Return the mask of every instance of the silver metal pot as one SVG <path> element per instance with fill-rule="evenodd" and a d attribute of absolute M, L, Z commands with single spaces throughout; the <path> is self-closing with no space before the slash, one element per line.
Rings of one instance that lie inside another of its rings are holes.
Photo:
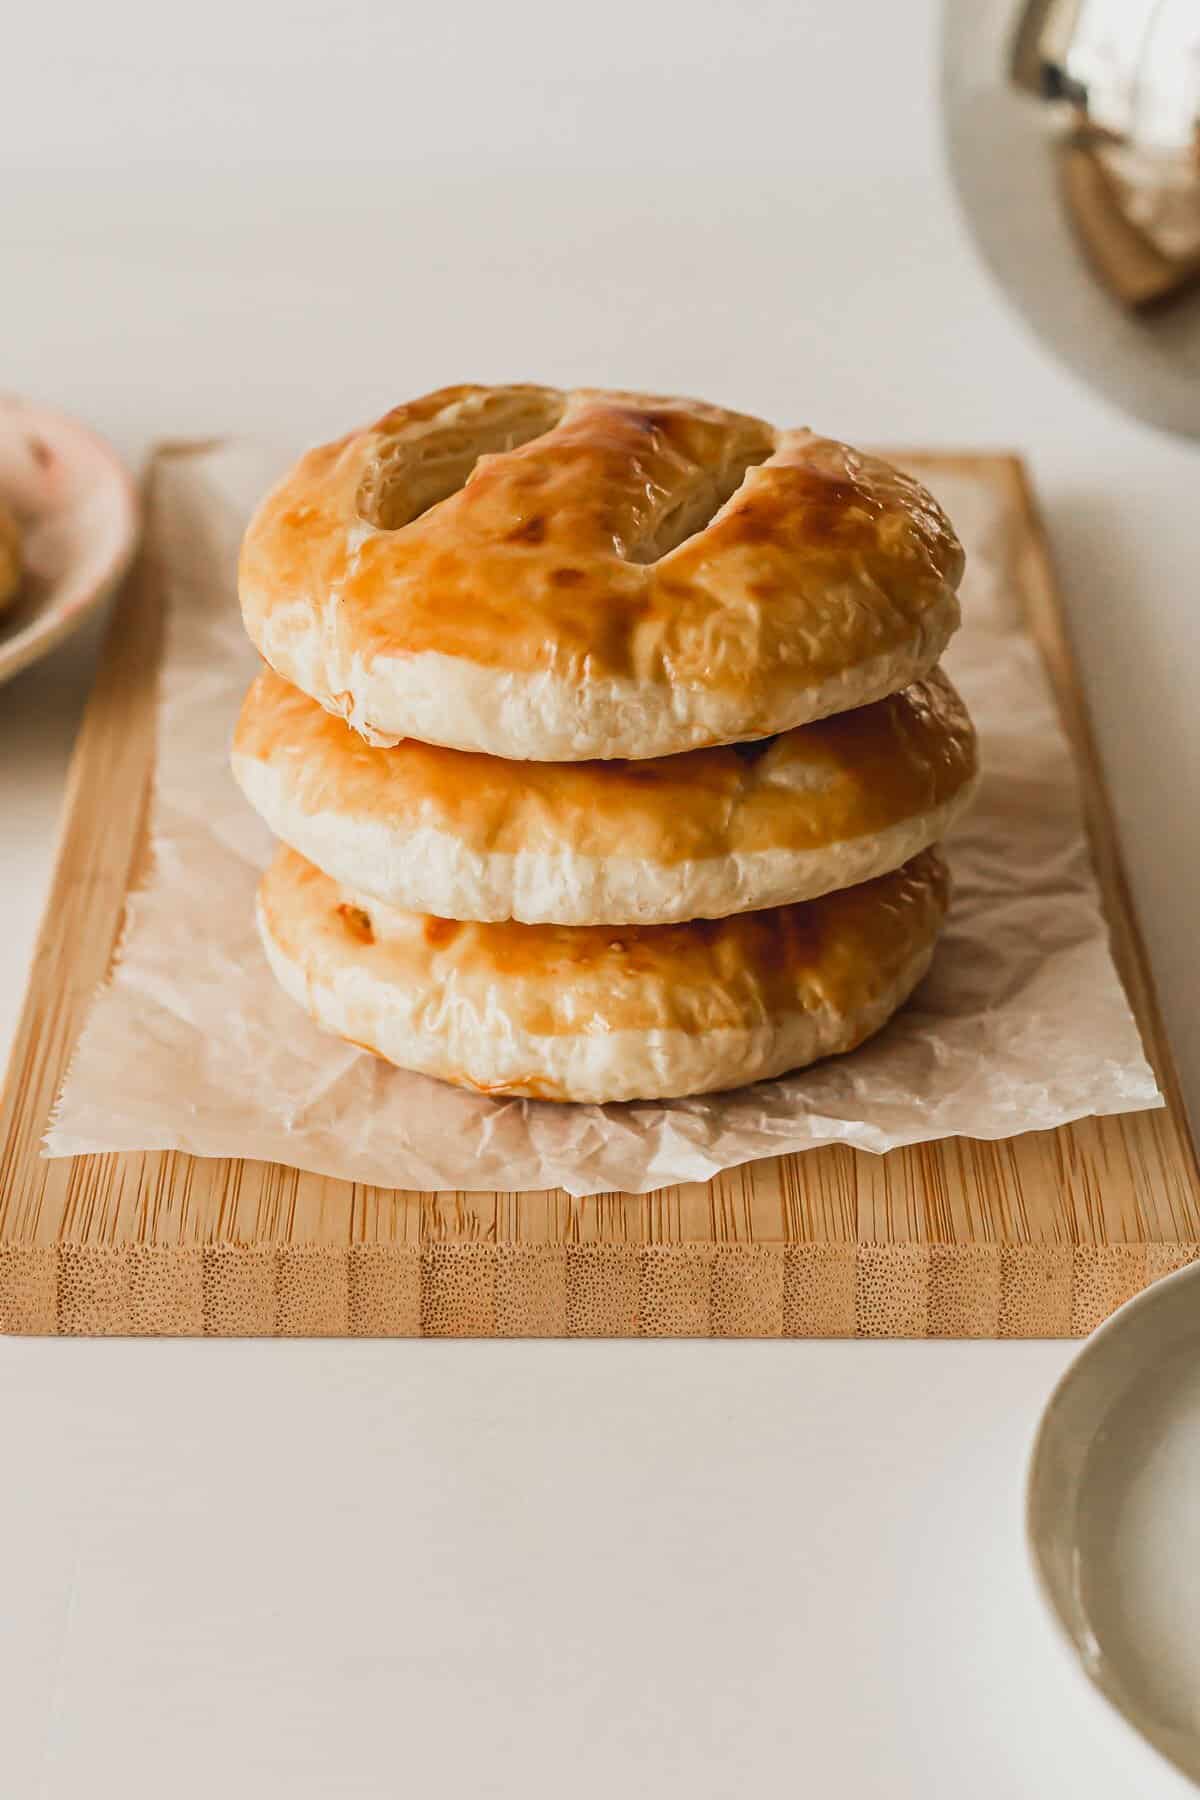
<path fill-rule="evenodd" d="M 971 228 L 992 272 L 1041 338 L 1079 375 L 1130 412 L 1175 432 L 1200 436 L 1200 0 L 947 0 L 944 18 L 943 106 L 952 176 Z"/>

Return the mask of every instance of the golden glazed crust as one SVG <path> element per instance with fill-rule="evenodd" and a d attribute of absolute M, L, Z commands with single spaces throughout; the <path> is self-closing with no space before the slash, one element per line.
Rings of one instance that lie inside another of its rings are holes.
<path fill-rule="evenodd" d="M 941 837 L 970 797 L 976 771 L 975 738 L 964 706 L 940 670 L 887 699 L 763 742 L 637 762 L 517 763 L 406 740 L 392 749 L 372 746 L 268 669 L 251 686 L 234 736 L 233 767 L 245 791 L 276 834 L 339 881 L 388 905 L 460 919 L 514 919 L 575 925 L 683 920 L 796 901 L 879 875 Z"/>
<path fill-rule="evenodd" d="M 806 431 L 778 431 L 760 420 L 692 401 L 589 390 L 466 387 L 441 390 L 303 458 L 258 509 L 244 540 L 239 582 L 247 630 L 268 661 L 287 679 L 379 741 L 408 736 L 521 760 L 645 757 L 768 734 L 885 696 L 930 669 L 956 626 L 962 551 L 946 518 L 921 485 L 883 462 Z"/>
<path fill-rule="evenodd" d="M 289 849 L 282 848 L 259 888 L 259 924 L 268 955 L 281 982 L 327 1028 L 402 1065 L 490 1092 L 597 1101 L 701 1092 L 763 1078 L 856 1045 L 885 1022 L 927 968 L 949 894 L 945 865 L 933 849 L 888 876 L 800 905 L 675 926 L 571 928 L 514 924 L 464 924 L 373 906 L 333 882 Z"/>

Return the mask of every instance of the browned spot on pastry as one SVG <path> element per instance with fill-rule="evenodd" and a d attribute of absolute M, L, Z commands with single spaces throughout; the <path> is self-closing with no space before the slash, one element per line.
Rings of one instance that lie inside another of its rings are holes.
<path fill-rule="evenodd" d="M 449 945 L 460 932 L 461 922 L 432 916 L 425 916 L 423 930 L 425 941 L 431 948 L 443 948 Z"/>
<path fill-rule="evenodd" d="M 535 514 L 507 534 L 506 542 L 540 545 L 545 538 L 545 521 L 543 517 Z"/>
<path fill-rule="evenodd" d="M 560 587 L 575 587 L 581 585 L 586 579 L 586 573 L 582 569 L 570 567 L 562 567 L 551 571 L 549 579 L 553 585 Z"/>
<path fill-rule="evenodd" d="M 663 410 L 627 408 L 619 416 L 634 430 L 648 436 L 660 434 L 669 438 L 678 430 L 680 423 L 678 416 L 674 416 Z"/>
<path fill-rule="evenodd" d="M 731 542 L 746 547 L 771 543 L 776 536 L 776 527 L 773 521 L 747 505 L 735 508 L 726 515 L 728 536 Z"/>
<path fill-rule="evenodd" d="M 342 902 L 337 909 L 347 930 L 360 942 L 368 945 L 375 943 L 375 936 L 369 915 L 362 908 Z"/>

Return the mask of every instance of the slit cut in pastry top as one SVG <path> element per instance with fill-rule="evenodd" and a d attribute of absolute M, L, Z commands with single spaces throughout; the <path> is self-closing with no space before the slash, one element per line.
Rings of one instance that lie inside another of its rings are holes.
<path fill-rule="evenodd" d="M 645 565 L 657 562 L 712 524 L 724 507 L 738 495 L 749 472 L 767 460 L 773 446 L 744 447 L 733 455 L 728 464 L 714 471 L 699 468 L 692 486 L 678 497 L 673 497 L 671 505 L 654 523 L 648 535 L 624 548 L 625 561 Z"/>
<path fill-rule="evenodd" d="M 512 451 L 544 435 L 560 421 L 568 402 L 565 395 L 514 390 L 495 390 L 465 418 L 436 417 L 416 437 L 408 424 L 404 434 L 387 439 L 360 483 L 357 498 L 358 514 L 365 523 L 384 531 L 398 531 L 464 488 L 484 457 Z"/>
<path fill-rule="evenodd" d="M 488 457 L 509 453 L 542 438 L 564 423 L 570 407 L 567 394 L 495 389 L 455 418 L 437 417 L 415 436 L 407 420 L 404 432 L 385 440 L 358 487 L 357 508 L 361 520 L 373 529 L 390 532 L 401 530 L 465 488 Z M 614 546 L 624 561 L 642 565 L 655 563 L 705 529 L 738 493 L 749 471 L 767 460 L 775 445 L 764 435 L 761 441 L 740 439 L 704 446 L 711 454 L 691 464 L 681 458 L 674 484 L 662 487 L 648 474 L 644 505 L 638 509 L 637 527 L 628 539 L 614 539 Z M 648 410 L 643 416 L 647 434 L 661 433 L 664 422 Z"/>

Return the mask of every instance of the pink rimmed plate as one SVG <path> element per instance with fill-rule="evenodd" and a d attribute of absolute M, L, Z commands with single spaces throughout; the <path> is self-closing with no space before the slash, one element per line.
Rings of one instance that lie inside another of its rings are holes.
<path fill-rule="evenodd" d="M 0 681 L 6 680 L 61 642 L 112 592 L 129 565 L 138 535 L 138 504 L 131 478 L 113 449 L 72 419 L 15 396 L 0 395 L 0 497 L 22 526 L 23 587 L 15 602 L 0 612 Z"/>

